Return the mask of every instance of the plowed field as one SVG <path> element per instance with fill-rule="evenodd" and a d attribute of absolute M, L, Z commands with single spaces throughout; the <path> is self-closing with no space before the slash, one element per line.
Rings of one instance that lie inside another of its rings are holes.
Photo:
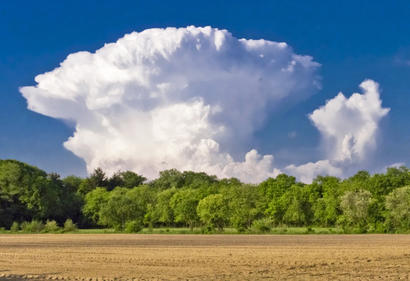
<path fill-rule="evenodd" d="M 347 280 L 410 280 L 410 235 L 140 235 L 104 234 L 93 235 L 85 234 L 45 234 L 37 235 L 0 235 L 0 280 L 123 280 Z"/>

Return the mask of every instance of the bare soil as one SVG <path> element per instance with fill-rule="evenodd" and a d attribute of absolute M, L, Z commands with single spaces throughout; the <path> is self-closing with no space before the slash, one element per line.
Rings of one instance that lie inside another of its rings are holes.
<path fill-rule="evenodd" d="M 95 235 L 85 234 L 35 234 L 33 235 L 0 235 L 0 280 L 160 280 L 347 280 L 410 280 L 410 235 L 146 235 L 100 234 Z"/>

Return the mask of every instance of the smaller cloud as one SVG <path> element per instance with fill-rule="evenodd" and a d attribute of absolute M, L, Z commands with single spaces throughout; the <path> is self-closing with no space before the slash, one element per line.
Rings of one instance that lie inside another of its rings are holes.
<path fill-rule="evenodd" d="M 330 175 L 339 177 L 343 175 L 343 169 L 339 167 L 333 165 L 330 160 L 322 160 L 315 162 L 311 162 L 301 165 L 297 166 L 293 165 L 290 165 L 285 168 L 285 171 L 291 174 L 296 176 L 300 181 L 307 183 L 311 183 L 314 178 L 319 175 Z"/>
<path fill-rule="evenodd" d="M 235 177 L 241 179 L 248 179 L 248 181 L 254 183 L 258 183 L 264 180 L 269 177 L 275 177 L 281 173 L 280 169 L 273 168 L 273 162 L 274 158 L 273 155 L 266 155 L 262 156 L 254 149 L 245 154 L 245 162 L 231 162 L 226 164 L 222 171 L 223 177 Z"/>
<path fill-rule="evenodd" d="M 364 94 L 354 93 L 351 97 L 347 98 L 341 93 L 329 101 L 323 106 L 313 111 L 309 116 L 314 125 L 319 131 L 323 139 L 323 145 L 325 149 L 326 159 L 297 166 L 290 165 L 284 169 L 297 177 L 304 182 L 310 182 L 318 175 L 323 175 L 344 176 L 349 167 L 362 163 L 375 150 L 376 146 L 377 133 L 380 120 L 387 115 L 390 109 L 382 107 L 382 102 L 380 98 L 379 84 L 372 80 L 365 80 L 359 85 Z"/>
<path fill-rule="evenodd" d="M 380 119 L 388 114 L 390 108 L 382 108 L 378 83 L 372 80 L 365 80 L 359 86 L 363 90 L 364 94 L 355 93 L 348 99 L 341 92 L 334 98 L 330 100 L 323 106 L 313 112 L 309 117 L 315 126 L 320 132 L 324 140 L 327 150 L 327 155 L 330 160 L 337 161 L 359 161 L 364 159 L 367 152 L 374 149 L 376 145 L 376 134 Z"/>
<path fill-rule="evenodd" d="M 398 162 L 396 163 L 395 163 L 385 166 L 384 170 L 383 168 L 384 171 L 388 169 L 389 168 L 399 168 L 406 165 L 404 162 Z"/>

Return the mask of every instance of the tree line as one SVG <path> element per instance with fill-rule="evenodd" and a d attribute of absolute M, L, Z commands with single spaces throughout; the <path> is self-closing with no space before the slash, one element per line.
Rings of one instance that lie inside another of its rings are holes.
<path fill-rule="evenodd" d="M 192 229 L 199 227 L 205 232 L 220 231 L 227 227 L 234 228 L 239 232 L 247 232 L 253 230 L 260 232 L 267 232 L 274 226 L 338 227 L 349 233 L 375 232 L 379 233 L 410 232 L 410 170 L 404 166 L 399 168 L 388 168 L 385 173 L 371 175 L 365 171 L 360 171 L 351 177 L 343 180 L 332 176 L 317 176 L 311 184 L 299 183 L 294 177 L 284 174 L 266 180 L 258 184 L 245 184 L 234 178 L 226 179 L 219 179 L 215 176 L 189 171 L 180 172 L 174 169 L 162 171 L 157 179 L 149 181 L 143 176 L 130 171 L 119 172 L 109 177 L 99 167 L 87 178 L 72 176 L 61 178 L 57 173 L 47 173 L 33 166 L 14 160 L 0 160 L 0 227 L 10 229 L 23 222 L 48 222 L 50 227 L 54 227 L 53 221 L 62 226 L 66 222 L 71 220 L 81 228 L 106 227 L 113 228 L 118 231 L 137 232 L 144 227 L 188 227 Z"/>

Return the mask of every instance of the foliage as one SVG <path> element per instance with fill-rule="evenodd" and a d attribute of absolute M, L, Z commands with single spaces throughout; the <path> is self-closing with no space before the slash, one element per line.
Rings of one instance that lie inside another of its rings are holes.
<path fill-rule="evenodd" d="M 292 186 L 296 183 L 296 178 L 282 174 L 274 178 L 270 178 L 259 185 L 259 190 L 262 200 L 260 206 L 261 210 L 273 220 L 275 224 L 281 224 L 283 221 L 283 217 L 286 211 L 286 206 L 283 205 L 282 197 L 286 192 Z"/>
<path fill-rule="evenodd" d="M 110 192 L 108 202 L 102 206 L 99 216 L 100 216 L 99 223 L 100 224 L 112 227 L 117 230 L 123 230 L 127 221 L 137 219 L 138 215 L 140 212 L 139 207 L 130 197 L 126 196 L 127 189 L 119 187 Z"/>
<path fill-rule="evenodd" d="M 174 213 L 172 208 L 170 204 L 171 199 L 176 192 L 177 190 L 174 188 L 168 188 L 170 189 L 163 190 L 158 192 L 156 198 L 156 204 L 153 210 L 153 220 L 160 223 L 167 225 L 171 225 L 174 221 Z"/>
<path fill-rule="evenodd" d="M 222 231 L 224 227 L 229 221 L 227 215 L 228 211 L 227 203 L 226 199 L 220 194 L 212 194 L 199 201 L 197 208 L 197 213 L 202 223 L 209 227 L 213 229 L 216 228 L 221 231 Z"/>
<path fill-rule="evenodd" d="M 129 221 L 133 221 L 138 220 L 142 223 L 149 204 L 153 202 L 155 196 L 148 186 L 142 186 L 131 189 L 118 187 L 113 190 L 110 193 L 103 189 L 96 189 L 90 193 L 92 196 L 86 196 L 86 203 L 83 211 L 99 224 L 105 226 L 112 227 L 118 230 L 124 230 L 125 224 Z"/>
<path fill-rule="evenodd" d="M 20 230 L 20 226 L 18 222 L 13 222 L 10 228 L 10 231 L 13 232 L 18 232 Z"/>
<path fill-rule="evenodd" d="M 347 191 L 341 198 L 341 202 L 340 204 L 343 212 L 343 216 L 341 219 L 341 224 L 345 226 L 354 227 L 359 227 L 359 229 L 364 231 L 369 219 L 369 207 L 371 203 L 371 198 L 372 196 L 370 192 L 366 190 L 360 189 L 356 191 Z"/>
<path fill-rule="evenodd" d="M 0 219 L 2 226 L 9 227 L 14 220 L 23 220 L 27 218 L 33 218 L 40 219 L 50 217 L 55 217 L 61 215 L 59 205 L 60 205 L 59 188 L 53 180 L 51 176 L 50 177 L 44 172 L 36 168 L 20 162 L 12 160 L 0 160 Z"/>
<path fill-rule="evenodd" d="M 97 188 L 92 191 L 86 194 L 85 199 L 85 203 L 83 207 L 83 213 L 95 223 L 97 224 L 101 223 L 101 212 L 103 208 L 107 203 L 109 199 L 110 194 L 109 193 L 106 189 L 102 188 Z"/>
<path fill-rule="evenodd" d="M 190 171 L 185 171 L 181 173 L 181 172 L 175 169 L 168 170 L 160 171 L 160 175 L 158 179 L 156 179 L 150 183 L 151 186 L 159 189 L 180 188 L 185 187 L 198 188 L 205 185 L 209 186 L 210 185 L 217 182 L 217 178 L 214 176 L 210 176 L 203 172 L 199 173 Z"/>
<path fill-rule="evenodd" d="M 21 230 L 26 233 L 37 233 L 41 232 L 44 228 L 44 224 L 40 221 L 34 220 L 30 222 L 26 222 L 26 221 L 21 224 Z"/>
<path fill-rule="evenodd" d="M 58 225 L 56 221 L 54 220 L 47 220 L 45 226 L 44 225 L 44 230 L 45 232 L 54 233 L 60 231 L 61 229 Z"/>
<path fill-rule="evenodd" d="M 136 233 L 140 232 L 143 228 L 143 224 L 139 220 L 136 220 L 132 221 L 128 221 L 125 226 L 125 232 L 130 233 Z"/>
<path fill-rule="evenodd" d="M 271 219 L 267 218 L 263 218 L 261 219 L 255 220 L 252 224 L 252 230 L 257 233 L 265 233 L 270 232 L 273 226 L 273 222 Z"/>
<path fill-rule="evenodd" d="M 282 196 L 279 202 L 282 207 L 285 211 L 283 217 L 282 222 L 288 225 L 293 225 L 297 226 L 310 225 L 312 220 L 313 214 L 312 215 L 311 205 L 309 201 L 309 195 L 306 188 L 302 185 L 295 184 L 290 187 Z"/>
<path fill-rule="evenodd" d="M 130 188 L 136 187 L 141 185 L 147 180 L 146 178 L 131 171 L 128 171 L 124 172 L 120 172 L 121 182 L 117 185 L 115 187 L 119 186 L 123 187 Z"/>
<path fill-rule="evenodd" d="M 258 202 L 261 200 L 257 191 L 257 186 L 249 185 L 243 185 L 238 183 L 231 187 L 225 190 L 224 195 L 228 202 L 228 206 L 229 218 L 230 224 L 234 227 L 240 232 L 242 232 L 251 227 L 252 223 L 257 217 L 262 215 L 258 208 Z"/>
<path fill-rule="evenodd" d="M 336 223 L 338 218 L 341 214 L 340 205 L 340 198 L 342 191 L 340 184 L 340 180 L 335 177 L 326 176 L 326 177 L 319 176 L 308 186 L 309 200 L 312 205 L 313 219 L 313 223 L 317 225 L 328 226 L 334 226 Z"/>
<path fill-rule="evenodd" d="M 149 232 L 158 227 L 168 228 L 188 226 L 183 232 L 209 232 L 226 229 L 235 233 L 251 231 L 259 233 L 268 231 L 282 233 L 293 227 L 309 232 L 320 226 L 322 232 L 340 225 L 345 232 L 395 232 L 406 233 L 410 231 L 410 171 L 407 167 L 389 168 L 386 172 L 372 175 L 364 170 L 344 180 L 328 176 L 319 176 L 310 184 L 298 183 L 294 177 L 283 174 L 254 185 L 245 184 L 234 178 L 220 179 L 202 172 L 168 170 L 162 171 L 157 179 L 147 181 L 146 178 L 131 171 L 118 172 L 108 176 L 100 167 L 95 170 L 86 178 L 71 176 L 61 179 L 58 174 L 45 172 L 37 168 L 15 160 L 0 160 L 0 228 L 11 229 L 12 232 L 46 232 L 75 231 L 77 225 L 81 227 L 108 227 L 116 231 Z M 58 228 L 66 222 L 65 229 Z M 148 230 L 140 229 L 148 226 Z"/>
<path fill-rule="evenodd" d="M 64 223 L 63 230 L 65 232 L 73 232 L 78 230 L 77 226 L 71 219 L 67 219 Z"/>
<path fill-rule="evenodd" d="M 406 186 L 393 190 L 386 198 L 386 207 L 389 212 L 387 214 L 387 221 L 386 223 L 389 229 L 394 230 L 399 230 L 406 231 L 410 230 L 410 186 Z"/>
<path fill-rule="evenodd" d="M 183 189 L 178 191 L 171 197 L 170 205 L 175 215 L 175 222 L 184 223 L 192 229 L 199 220 L 196 210 L 198 204 L 200 200 L 200 194 L 198 190 L 190 189 Z"/>

